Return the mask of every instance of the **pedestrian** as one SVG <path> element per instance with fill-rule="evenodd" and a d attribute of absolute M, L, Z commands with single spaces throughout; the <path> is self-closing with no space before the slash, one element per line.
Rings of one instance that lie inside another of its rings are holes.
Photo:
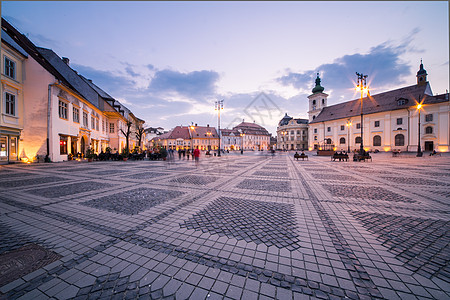
<path fill-rule="evenodd" d="M 186 152 L 187 156 L 187 160 L 189 160 L 190 156 L 191 152 L 190 154 L 190 149 L 187 149 L 187 154 Z"/>
<path fill-rule="evenodd" d="M 181 160 L 182 152 L 181 147 L 178 151 L 179 160 Z"/>
<path fill-rule="evenodd" d="M 200 151 L 198 148 L 198 146 L 197 146 L 193 153 L 196 165 L 197 167 L 199 163 Z"/>
<path fill-rule="evenodd" d="M 183 160 L 185 160 L 186 152 L 186 150 L 184 149 L 182 150 Z"/>

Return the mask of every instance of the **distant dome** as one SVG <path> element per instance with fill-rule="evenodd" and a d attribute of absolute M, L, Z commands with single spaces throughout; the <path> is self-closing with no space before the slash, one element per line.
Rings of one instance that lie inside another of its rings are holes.
<path fill-rule="evenodd" d="M 280 120 L 279 125 L 279 126 L 283 126 L 288 124 L 290 120 L 294 119 L 286 114 L 288 113 L 286 113 L 284 117 Z"/>
<path fill-rule="evenodd" d="M 319 73 L 317 73 L 317 77 L 315 81 L 316 85 L 312 90 L 312 93 L 316 93 L 323 92 L 325 88 L 320 85 L 321 81 L 320 76 L 319 78 Z"/>

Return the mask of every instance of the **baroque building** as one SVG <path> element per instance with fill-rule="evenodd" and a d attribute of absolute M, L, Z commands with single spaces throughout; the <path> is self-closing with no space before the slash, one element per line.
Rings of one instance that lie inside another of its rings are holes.
<path fill-rule="evenodd" d="M 375 150 L 384 151 L 398 150 L 403 151 L 417 151 L 419 140 L 422 150 L 448 152 L 450 140 L 449 118 L 450 110 L 448 93 L 439 95 L 433 95 L 430 84 L 427 80 L 427 73 L 421 61 L 416 77 L 418 81 L 413 85 L 374 95 L 369 95 L 362 98 L 363 123 L 361 125 L 361 99 L 352 100 L 327 107 L 327 94 L 323 93 L 324 89 L 321 85 L 319 75 L 316 79 L 316 84 L 309 98 L 309 150 L 331 147 L 336 151 L 359 150 L 362 141 L 365 151 Z M 420 115 L 420 122 L 418 106 L 419 102 L 423 105 Z M 361 139 L 361 128 L 363 132 L 363 142 Z M 420 123 L 420 139 L 419 136 L 419 121 Z"/>
<path fill-rule="evenodd" d="M 308 150 L 308 120 L 299 118 L 295 119 L 287 115 L 287 112 L 284 117 L 280 121 L 277 128 L 277 150 Z"/>

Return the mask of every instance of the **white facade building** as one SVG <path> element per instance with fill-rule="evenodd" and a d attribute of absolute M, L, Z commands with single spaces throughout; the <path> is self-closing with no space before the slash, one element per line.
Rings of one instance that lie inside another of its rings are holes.
<path fill-rule="evenodd" d="M 421 63 L 417 76 L 417 83 L 414 85 L 374 95 L 370 95 L 363 98 L 363 122 L 361 126 L 361 100 L 359 99 L 330 106 L 327 106 L 327 94 L 323 93 L 323 89 L 320 85 L 320 78 L 317 77 L 313 94 L 309 96 L 309 150 L 318 149 L 322 147 L 331 146 L 336 151 L 359 150 L 361 141 L 361 127 L 363 131 L 363 146 L 366 151 L 374 150 L 385 151 L 397 150 L 406 151 L 417 151 L 419 136 L 419 112 L 416 107 L 419 102 L 423 104 L 420 114 L 420 141 L 422 150 L 448 152 L 450 140 L 449 118 L 450 110 L 448 94 L 437 95 L 433 96 L 430 85 L 427 79 L 427 74 Z"/>
<path fill-rule="evenodd" d="M 295 119 L 287 115 L 287 112 L 281 121 L 279 123 L 277 129 L 277 150 L 308 150 L 308 119 Z"/>

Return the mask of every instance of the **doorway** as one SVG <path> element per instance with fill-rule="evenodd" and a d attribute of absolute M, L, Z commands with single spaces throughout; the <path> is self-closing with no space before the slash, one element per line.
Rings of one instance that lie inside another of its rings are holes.
<path fill-rule="evenodd" d="M 433 141 L 425 141 L 425 151 L 432 151 L 434 150 L 434 146 Z"/>
<path fill-rule="evenodd" d="M 86 142 L 84 135 L 81 139 L 80 145 L 80 149 L 83 156 L 84 156 L 86 149 L 85 150 Z"/>

